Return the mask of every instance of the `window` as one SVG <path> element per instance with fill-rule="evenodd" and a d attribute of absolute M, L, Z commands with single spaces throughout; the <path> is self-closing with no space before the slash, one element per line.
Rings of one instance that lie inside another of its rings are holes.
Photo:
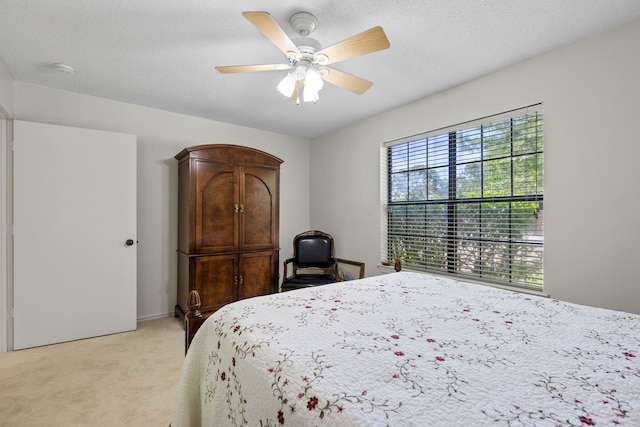
<path fill-rule="evenodd" d="M 390 260 L 399 259 L 405 267 L 452 274 L 537 290 L 543 289 L 543 115 L 539 105 L 386 144 L 386 175 L 387 205 L 385 257 Z"/>

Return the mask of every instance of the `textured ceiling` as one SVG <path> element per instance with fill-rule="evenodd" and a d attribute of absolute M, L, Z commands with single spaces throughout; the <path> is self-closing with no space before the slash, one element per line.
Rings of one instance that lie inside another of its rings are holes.
<path fill-rule="evenodd" d="M 640 18 L 640 0 L 318 0 L 313 2 L 297 0 L 264 1 L 252 0 L 227 1 L 217 0 L 0 0 L 0 56 L 17 81 L 85 94 L 292 135 L 313 138 L 386 110 L 446 89 L 515 63 Z M 284 55 L 241 15 L 242 11 L 267 10 L 291 37 L 296 36 L 288 24 L 289 15 L 302 10 L 315 14 L 320 24 L 312 36 L 326 47 L 377 25 L 383 27 L 392 46 L 388 49 L 335 64 L 334 68 L 373 81 L 373 87 L 362 96 L 326 83 L 317 104 L 297 104 L 283 101 L 275 88 L 285 71 L 222 75 L 213 68 L 219 65 L 268 64 L 284 62 Z M 74 76 L 58 72 L 50 66 L 57 62 L 69 64 L 76 70 Z"/>

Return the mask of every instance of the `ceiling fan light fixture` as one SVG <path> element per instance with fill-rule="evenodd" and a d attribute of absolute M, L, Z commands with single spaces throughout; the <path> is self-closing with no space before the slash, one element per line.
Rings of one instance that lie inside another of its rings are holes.
<path fill-rule="evenodd" d="M 316 91 L 311 87 L 309 85 L 305 84 L 303 90 L 303 101 L 306 102 L 317 102 L 319 99 L 318 91 Z"/>
<path fill-rule="evenodd" d="M 322 89 L 323 85 L 323 81 L 321 77 L 317 71 L 313 68 L 308 68 L 305 73 L 305 88 L 310 87 L 308 88 L 317 93 Z"/>
<path fill-rule="evenodd" d="M 298 63 L 293 72 L 294 76 L 292 76 L 298 80 L 304 80 L 306 75 L 306 72 L 308 68 L 309 64 L 303 62 L 299 62 L 301 63 Z"/>
<path fill-rule="evenodd" d="M 316 54 L 315 55 L 315 62 L 320 65 L 326 65 L 329 61 L 329 59 L 327 55 L 320 53 Z"/>
<path fill-rule="evenodd" d="M 316 71 L 322 79 L 323 79 L 329 75 L 329 70 L 327 67 L 317 66 L 315 68 Z"/>
<path fill-rule="evenodd" d="M 297 78 L 293 76 L 291 72 L 290 72 L 281 80 L 277 87 L 277 89 L 282 95 L 286 97 L 290 97 L 293 95 L 297 82 Z"/>

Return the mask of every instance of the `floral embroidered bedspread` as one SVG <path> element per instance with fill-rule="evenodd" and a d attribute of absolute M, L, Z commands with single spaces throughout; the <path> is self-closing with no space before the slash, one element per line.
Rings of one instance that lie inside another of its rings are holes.
<path fill-rule="evenodd" d="M 207 320 L 194 339 L 186 357 L 171 426 L 485 426 L 640 426 L 640 315 L 582 306 L 424 274 L 403 272 L 245 300 L 225 306 Z"/>

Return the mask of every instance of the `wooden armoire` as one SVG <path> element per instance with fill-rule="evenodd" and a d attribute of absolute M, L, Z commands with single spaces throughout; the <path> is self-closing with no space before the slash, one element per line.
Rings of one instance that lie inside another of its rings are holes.
<path fill-rule="evenodd" d="M 178 289 L 176 315 L 183 317 L 188 310 L 187 303 L 190 291 L 196 289 L 200 295 L 201 303 L 200 310 L 205 317 L 226 304 L 240 299 L 277 292 L 279 277 L 279 181 L 281 159 L 256 149 L 236 145 L 212 144 L 186 148 L 174 157 L 179 161 L 178 220 Z"/>

